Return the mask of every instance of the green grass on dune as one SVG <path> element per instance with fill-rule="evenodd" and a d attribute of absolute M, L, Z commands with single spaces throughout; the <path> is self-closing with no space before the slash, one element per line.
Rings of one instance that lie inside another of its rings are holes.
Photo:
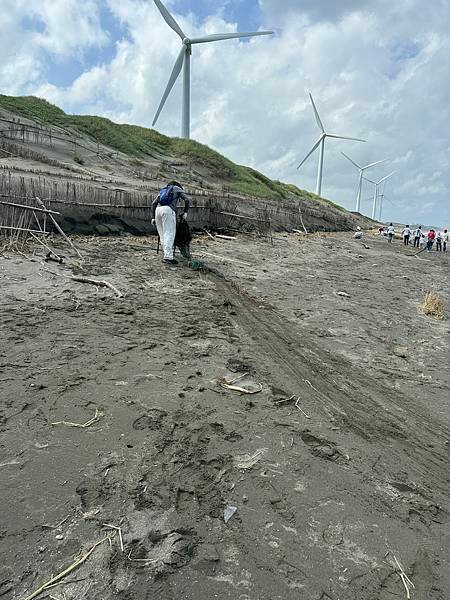
<path fill-rule="evenodd" d="M 238 165 L 207 146 L 193 140 L 167 137 L 154 130 L 134 125 L 118 124 L 104 117 L 92 116 L 68 115 L 62 110 L 45 100 L 31 96 L 14 97 L 0 94 L 0 107 L 44 124 L 58 126 L 79 132 L 102 144 L 127 155 L 134 159 L 142 159 L 149 156 L 154 157 L 168 156 L 183 159 L 198 167 L 205 167 L 211 174 L 226 185 L 231 191 L 262 198 L 275 197 L 286 198 L 293 194 L 331 205 L 340 210 L 346 210 L 341 207 L 298 188 L 294 185 L 274 181 L 251 168 Z"/>

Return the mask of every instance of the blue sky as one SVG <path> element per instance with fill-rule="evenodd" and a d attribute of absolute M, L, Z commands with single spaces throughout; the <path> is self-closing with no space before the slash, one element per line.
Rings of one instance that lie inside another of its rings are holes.
<path fill-rule="evenodd" d="M 424 11 L 420 0 L 345 0 L 301 0 L 167 0 L 167 5 L 188 34 L 272 28 L 277 33 L 272 38 L 219 42 L 195 47 L 192 59 L 192 136 L 242 164 L 248 164 L 275 178 L 289 181 L 314 191 L 318 156 L 312 155 L 299 171 L 295 168 L 314 143 L 318 133 L 306 90 L 313 93 L 325 125 L 331 132 L 366 139 L 366 144 L 331 140 L 326 149 L 323 194 L 347 208 L 354 209 L 357 179 L 354 169 L 341 155 L 342 150 L 363 165 L 386 157 L 390 161 L 370 174 L 376 180 L 395 169 L 396 173 L 386 188 L 386 219 L 449 224 L 450 174 L 450 80 L 448 76 L 450 49 L 450 2 L 435 2 L 433 9 Z M 152 0 L 26 0 L 1 0 L 5 5 L 0 27 L 0 92 L 9 94 L 37 94 L 71 112 L 98 114 L 120 121 L 150 126 L 179 48 L 179 39 L 163 20 Z M 155 128 L 168 135 L 180 134 L 180 88 L 177 82 Z M 370 215 L 372 191 L 369 184 L 364 191 L 363 211 Z"/>

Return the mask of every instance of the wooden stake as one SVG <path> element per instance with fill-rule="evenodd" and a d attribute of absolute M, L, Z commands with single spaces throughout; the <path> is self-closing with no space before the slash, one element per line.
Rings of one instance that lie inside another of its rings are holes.
<path fill-rule="evenodd" d="M 66 240 L 69 244 L 75 251 L 79 257 L 79 258 L 83 260 L 83 258 L 81 254 L 70 239 L 65 233 L 59 225 L 51 213 L 52 212 L 48 212 L 49 216 L 53 223 L 56 228 L 59 232 Z M 43 209 L 47 210 L 44 204 L 40 199 L 40 198 L 36 196 L 36 198 L 37 202 L 41 205 Z"/>

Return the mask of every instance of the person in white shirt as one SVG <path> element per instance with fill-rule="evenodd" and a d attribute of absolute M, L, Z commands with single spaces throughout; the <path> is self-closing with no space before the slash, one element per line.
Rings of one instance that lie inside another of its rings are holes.
<path fill-rule="evenodd" d="M 447 244 L 450 240 L 450 235 L 447 230 L 446 228 L 443 233 L 443 239 L 442 243 L 443 245 L 443 251 L 446 252 L 447 250 Z"/>
<path fill-rule="evenodd" d="M 392 223 L 391 222 L 387 229 L 387 231 L 388 243 L 392 243 L 392 239 L 393 239 L 395 233 L 395 229 Z"/>
<path fill-rule="evenodd" d="M 419 246 L 420 250 L 424 249 L 426 244 L 425 237 L 423 234 L 419 239 Z"/>
<path fill-rule="evenodd" d="M 413 234 L 414 238 L 414 247 L 419 247 L 420 244 L 419 243 L 421 238 L 423 237 L 422 226 L 420 225 L 419 227 L 414 230 Z"/>
<path fill-rule="evenodd" d="M 409 225 L 405 225 L 404 230 L 403 228 L 402 234 L 405 247 L 407 245 L 409 245 L 409 241 L 411 233 L 411 231 L 409 227 Z"/>
<path fill-rule="evenodd" d="M 442 251 L 442 234 L 439 230 L 436 234 L 436 251 Z"/>

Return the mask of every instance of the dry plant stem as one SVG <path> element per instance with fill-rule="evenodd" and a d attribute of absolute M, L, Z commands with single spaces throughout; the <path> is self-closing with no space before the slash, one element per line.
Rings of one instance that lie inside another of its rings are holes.
<path fill-rule="evenodd" d="M 298 404 L 300 400 L 300 397 L 298 397 L 296 401 L 295 406 L 307 419 L 311 419 L 311 417 L 305 413 L 302 409 Z"/>
<path fill-rule="evenodd" d="M 395 561 L 400 572 L 403 576 L 408 584 L 411 588 L 415 589 L 415 587 L 413 583 L 406 574 L 402 566 L 395 555 L 393 555 Z"/>
<path fill-rule="evenodd" d="M 123 543 L 122 532 L 121 528 L 110 524 L 105 524 L 107 523 L 103 524 L 106 527 L 117 531 L 118 532 L 121 550 L 121 552 L 124 552 L 124 547 Z"/>
<path fill-rule="evenodd" d="M 44 591 L 51 586 L 58 582 L 87 560 L 97 547 L 108 539 L 109 539 L 109 535 L 95 544 L 91 548 L 85 555 L 78 559 L 63 571 L 57 575 L 52 578 L 29 596 L 24 600 L 31 600 L 40 595 Z"/>
<path fill-rule="evenodd" d="M 70 426 L 68 427 L 86 428 L 90 426 L 96 422 L 101 418 L 102 414 L 96 409 L 95 415 L 89 420 L 83 424 L 74 423 L 74 422 L 63 421 L 55 422 L 51 423 L 52 426 L 61 425 Z"/>

